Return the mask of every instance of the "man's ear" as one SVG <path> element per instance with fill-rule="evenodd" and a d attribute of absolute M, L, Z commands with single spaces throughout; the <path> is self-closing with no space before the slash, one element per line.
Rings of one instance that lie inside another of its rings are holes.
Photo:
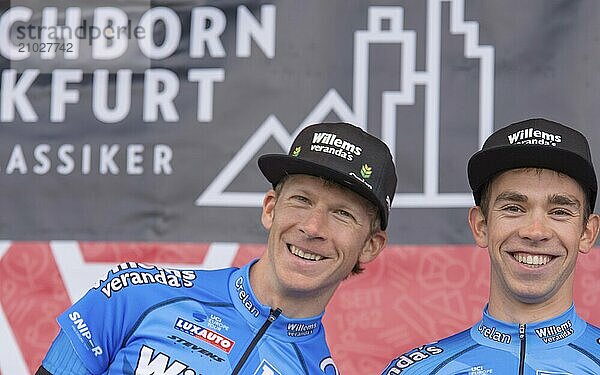
<path fill-rule="evenodd" d="M 591 214 L 589 217 L 587 222 L 583 229 L 579 245 L 579 252 L 584 253 L 588 253 L 595 243 L 597 238 L 600 225 L 600 217 L 596 214 Z"/>
<path fill-rule="evenodd" d="M 475 242 L 479 247 L 484 248 L 488 248 L 488 230 L 487 221 L 480 206 L 475 206 L 470 208 L 468 215 L 468 219 L 470 228 Z"/>
<path fill-rule="evenodd" d="M 261 221 L 264 227 L 269 231 L 271 227 L 273 222 L 274 209 L 277 199 L 277 193 L 271 189 L 265 195 L 263 201 L 262 208 Z"/>
<path fill-rule="evenodd" d="M 371 234 L 369 239 L 365 243 L 358 260 L 361 264 L 370 262 L 374 260 L 381 252 L 384 249 L 387 242 L 387 233 L 379 228 L 375 233 Z"/>

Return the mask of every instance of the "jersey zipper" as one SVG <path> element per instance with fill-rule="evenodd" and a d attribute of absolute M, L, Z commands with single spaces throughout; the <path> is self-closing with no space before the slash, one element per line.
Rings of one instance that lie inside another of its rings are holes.
<path fill-rule="evenodd" d="M 519 327 L 520 349 L 519 375 L 523 375 L 524 373 L 525 358 L 526 350 L 526 324 L 521 324 L 520 322 Z"/>
<path fill-rule="evenodd" d="M 238 374 L 244 365 L 254 348 L 262 337 L 271 324 L 278 318 L 282 311 L 282 310 L 278 308 L 274 310 L 270 309 L 270 314 L 266 321 L 263 324 L 244 353 L 234 369 L 232 375 Z"/>

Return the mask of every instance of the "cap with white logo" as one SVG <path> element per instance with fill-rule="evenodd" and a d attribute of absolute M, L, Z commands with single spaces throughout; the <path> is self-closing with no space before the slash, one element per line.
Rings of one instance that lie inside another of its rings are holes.
<path fill-rule="evenodd" d="M 374 203 L 379 209 L 381 217 L 381 229 L 387 228 L 389 212 L 395 192 L 397 179 L 395 167 L 388 147 L 379 139 L 369 134 L 358 127 L 347 123 L 321 123 L 308 126 L 302 130 L 294 140 L 288 155 L 282 154 L 270 154 L 262 155 L 258 161 L 259 168 L 268 180 L 275 186 L 285 175 L 296 174 L 304 174 L 326 178 L 348 188 Z"/>
<path fill-rule="evenodd" d="M 597 182 L 588 141 L 585 136 L 576 130 L 556 122 L 540 118 L 534 118 L 515 123 L 498 130 L 488 137 L 481 150 L 471 157 L 468 164 L 468 176 L 476 205 L 480 204 L 482 189 L 485 185 L 495 174 L 510 169 L 531 167 L 548 169 L 563 173 L 577 180 L 588 197 L 591 211 L 594 209 L 597 192 Z"/>

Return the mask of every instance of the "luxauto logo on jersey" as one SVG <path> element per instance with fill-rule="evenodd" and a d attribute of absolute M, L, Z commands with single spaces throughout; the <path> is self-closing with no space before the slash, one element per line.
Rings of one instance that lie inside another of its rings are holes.
<path fill-rule="evenodd" d="M 222 335 L 207 328 L 205 328 L 187 320 L 179 317 L 175 323 L 174 328 L 196 338 L 200 339 L 221 350 L 227 353 L 230 352 L 235 343 L 236 342 Z"/>

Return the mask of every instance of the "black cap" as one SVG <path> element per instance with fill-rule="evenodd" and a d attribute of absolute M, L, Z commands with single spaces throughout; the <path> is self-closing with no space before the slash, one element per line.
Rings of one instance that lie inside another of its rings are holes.
<path fill-rule="evenodd" d="M 302 130 L 294 140 L 288 155 L 282 154 L 268 154 L 260 156 L 258 163 L 260 169 L 267 179 L 275 186 L 284 176 L 292 174 L 305 174 L 325 178 L 333 181 L 352 190 L 370 201 L 378 207 L 381 215 L 381 227 L 384 231 L 387 226 L 389 213 L 395 192 L 397 179 L 395 167 L 388 147 L 379 139 L 367 133 L 358 127 L 347 123 L 321 123 L 308 126 Z"/>
<path fill-rule="evenodd" d="M 471 157 L 468 164 L 468 176 L 476 204 L 480 204 L 482 189 L 488 180 L 493 177 L 496 173 L 511 169 L 528 167 L 549 169 L 566 174 L 577 181 L 588 196 L 591 212 L 594 208 L 597 192 L 597 182 L 588 141 L 585 136 L 576 130 L 556 122 L 540 118 L 534 118 L 515 123 L 498 130 L 488 137 L 481 150 Z"/>

